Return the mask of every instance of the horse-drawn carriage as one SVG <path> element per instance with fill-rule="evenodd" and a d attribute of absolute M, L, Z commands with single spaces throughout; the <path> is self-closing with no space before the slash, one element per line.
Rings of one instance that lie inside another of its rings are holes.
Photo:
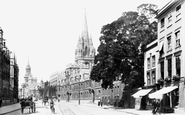
<path fill-rule="evenodd" d="M 49 105 L 49 102 L 48 97 L 44 97 L 42 101 L 42 102 L 45 106 L 47 102 Z"/>
<path fill-rule="evenodd" d="M 28 109 L 29 111 L 29 113 L 34 113 L 36 111 L 36 107 L 34 101 L 33 103 L 32 98 L 28 97 L 29 98 L 23 99 L 20 100 L 21 108 L 21 112 L 24 113 L 24 109 Z"/>

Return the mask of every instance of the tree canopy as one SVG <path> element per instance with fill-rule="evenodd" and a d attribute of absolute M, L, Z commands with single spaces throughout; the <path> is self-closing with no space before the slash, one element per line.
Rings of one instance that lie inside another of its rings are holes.
<path fill-rule="evenodd" d="M 124 12 L 121 17 L 109 24 L 103 26 L 101 31 L 101 35 L 99 39 L 100 40 L 100 44 L 98 48 L 98 52 L 95 58 L 94 64 L 93 68 L 91 72 L 90 79 L 93 80 L 98 81 L 96 82 L 102 81 L 102 87 L 105 88 L 110 87 L 111 89 L 113 85 L 113 81 L 118 80 L 120 80 L 131 88 L 135 88 L 140 87 L 144 85 L 144 52 L 146 44 L 150 43 L 152 41 L 157 38 L 157 22 L 152 22 L 151 24 L 147 17 L 143 14 L 139 14 L 138 12 L 128 11 L 130 12 Z"/>
<path fill-rule="evenodd" d="M 57 92 L 56 86 L 49 85 L 49 83 L 47 80 L 44 84 L 44 87 L 38 87 L 38 90 L 41 97 L 46 97 L 47 96 L 51 97 L 52 96 L 56 96 L 56 90 Z"/>

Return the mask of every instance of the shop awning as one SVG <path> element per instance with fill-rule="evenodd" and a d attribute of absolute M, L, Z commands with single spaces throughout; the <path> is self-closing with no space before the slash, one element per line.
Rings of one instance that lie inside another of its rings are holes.
<path fill-rule="evenodd" d="M 131 96 L 133 96 L 134 98 L 138 98 L 146 95 L 153 89 L 142 89 L 140 90 Z"/>
<path fill-rule="evenodd" d="M 168 93 L 179 87 L 175 86 L 171 86 L 169 87 L 165 87 L 153 93 L 149 94 L 149 98 L 152 98 L 161 99 L 163 95 L 164 94 Z"/>

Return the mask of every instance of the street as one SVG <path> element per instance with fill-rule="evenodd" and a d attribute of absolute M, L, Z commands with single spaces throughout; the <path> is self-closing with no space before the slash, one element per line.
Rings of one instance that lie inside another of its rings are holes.
<path fill-rule="evenodd" d="M 112 114 L 121 115 L 129 115 L 131 114 L 122 111 L 118 111 L 113 109 L 106 109 L 106 107 L 101 107 L 94 104 L 84 104 L 78 105 L 78 103 L 74 103 L 62 101 L 60 102 L 55 102 L 55 115 L 105 115 L 103 114 L 110 115 L 114 115 Z M 51 115 L 53 114 L 50 109 L 49 106 L 50 105 L 42 105 L 41 101 L 37 101 L 36 104 L 36 112 L 34 113 L 29 113 L 29 110 L 27 109 L 24 110 L 24 114 L 23 115 Z M 16 110 L 18 111 L 13 111 L 15 112 L 4 114 L 7 115 L 21 115 L 21 110 Z"/>

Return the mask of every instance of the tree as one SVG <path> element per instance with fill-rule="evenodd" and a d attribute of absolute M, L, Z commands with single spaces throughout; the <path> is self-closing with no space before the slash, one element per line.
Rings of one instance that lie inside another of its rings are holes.
<path fill-rule="evenodd" d="M 157 16 L 158 6 L 154 4 L 142 4 L 138 6 L 137 8 L 138 12 L 142 15 L 145 15 L 149 21 L 154 21 L 155 17 Z M 155 21 L 157 21 L 156 19 Z"/>
<path fill-rule="evenodd" d="M 44 97 L 44 88 L 40 87 L 38 87 L 38 91 L 41 97 Z"/>
<path fill-rule="evenodd" d="M 95 64 L 92 69 L 90 77 L 90 79 L 94 80 L 98 82 L 102 80 L 102 86 L 103 88 L 112 87 L 113 85 L 113 81 L 118 80 L 120 80 L 131 88 L 133 88 L 140 87 L 144 85 L 144 52 L 146 44 L 150 43 L 152 41 L 157 38 L 157 24 L 155 23 L 150 23 L 146 16 L 144 15 L 139 15 L 139 13 L 130 11 L 131 12 L 124 12 L 122 16 L 115 21 L 114 21 L 110 24 L 104 25 L 101 31 L 100 41 L 100 45 L 98 48 L 98 53 L 95 57 Z"/>
<path fill-rule="evenodd" d="M 57 92 L 56 86 L 51 86 L 53 85 L 49 86 L 48 91 L 49 89 L 49 96 L 51 97 L 52 96 L 56 96 L 56 90 Z"/>
<path fill-rule="evenodd" d="M 48 95 L 49 93 L 49 86 L 50 88 L 49 83 L 47 80 L 44 84 L 44 87 L 38 87 L 38 90 L 41 97 L 43 98 L 50 95 Z"/>

